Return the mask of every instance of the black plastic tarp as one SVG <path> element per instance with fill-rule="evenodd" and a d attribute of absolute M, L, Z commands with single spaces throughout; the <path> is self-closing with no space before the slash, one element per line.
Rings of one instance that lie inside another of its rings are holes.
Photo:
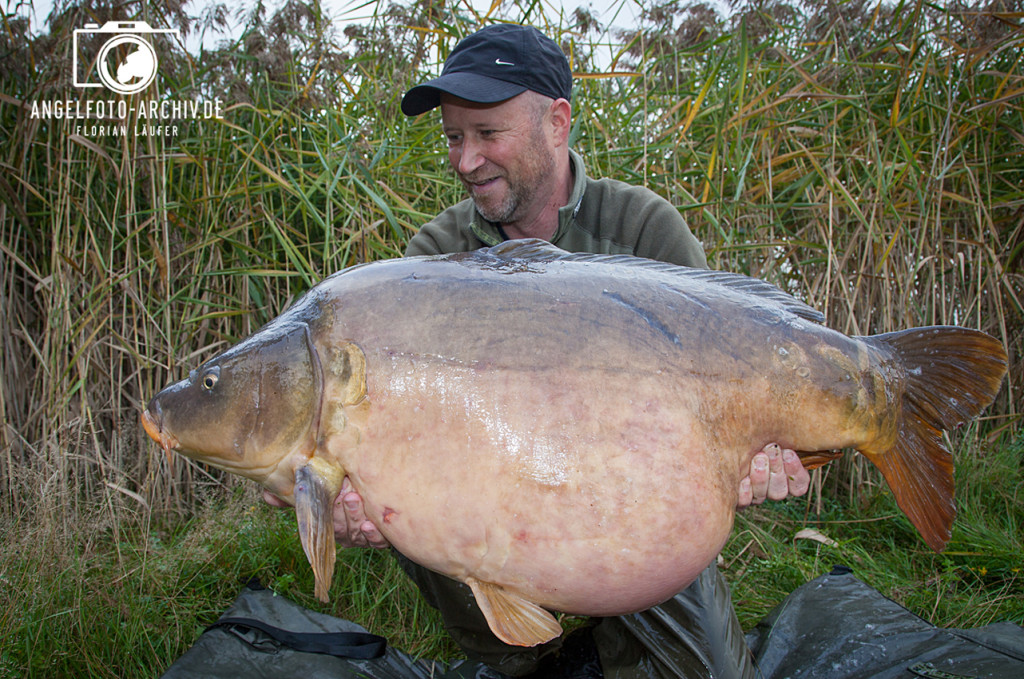
<path fill-rule="evenodd" d="M 930 677 L 937 679 L 974 678 L 1024 679 L 1024 627 L 1004 622 L 969 630 L 937 628 L 879 593 L 854 577 L 849 568 L 837 567 L 833 571 L 801 586 L 794 591 L 747 635 L 747 641 L 757 661 L 757 666 L 766 679 L 857 679 L 862 678 L 883 679 Z"/>
<path fill-rule="evenodd" d="M 839 567 L 795 590 L 746 636 L 760 676 L 764 679 L 827 679 L 896 678 L 966 679 L 970 678 L 1024 679 L 1024 628 L 1006 621 L 975 629 L 942 629 L 931 625 L 855 578 L 848 568 Z M 247 677 L 265 677 L 306 679 L 362 677 L 369 679 L 412 679 L 498 676 L 485 668 L 458 662 L 452 665 L 409 657 L 353 623 L 305 609 L 271 591 L 247 586 L 229 610 L 163 675 L 168 679 Z"/>

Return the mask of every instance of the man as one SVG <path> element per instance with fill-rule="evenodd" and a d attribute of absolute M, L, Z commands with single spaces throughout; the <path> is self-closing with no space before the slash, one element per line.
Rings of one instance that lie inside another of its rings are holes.
<path fill-rule="evenodd" d="M 649 190 L 608 179 L 588 179 L 580 156 L 567 147 L 571 121 L 571 73 L 565 56 L 554 42 L 534 28 L 502 24 L 488 27 L 462 40 L 447 59 L 441 77 L 407 91 L 402 103 L 403 112 L 414 117 L 440 105 L 450 162 L 471 197 L 430 220 L 408 243 L 407 256 L 475 250 L 513 238 L 541 238 L 569 251 L 634 255 L 692 267 L 707 267 L 702 247 L 673 206 Z M 490 632 L 467 587 L 398 557 L 429 602 L 438 607 L 452 636 L 469 657 L 511 675 L 641 677 L 753 677 L 742 633 L 732 610 L 727 588 L 713 563 L 692 586 L 672 600 L 643 613 L 603 620 L 574 634 L 571 641 L 557 640 L 529 650 L 500 643 Z M 772 444 L 754 458 L 749 475 L 739 488 L 738 506 L 805 493 L 810 479 L 795 454 Z M 363 513 L 361 500 L 346 480 L 335 507 L 337 539 L 342 546 L 386 547 L 388 543 Z"/>

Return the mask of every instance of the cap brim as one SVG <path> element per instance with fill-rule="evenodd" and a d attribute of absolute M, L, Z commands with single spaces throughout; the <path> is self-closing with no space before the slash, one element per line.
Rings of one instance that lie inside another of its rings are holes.
<path fill-rule="evenodd" d="M 447 74 L 412 88 L 404 95 L 401 105 L 402 112 L 408 116 L 416 116 L 439 106 L 441 93 L 447 93 L 465 100 L 480 103 L 497 103 L 518 95 L 525 91 L 527 87 L 473 73 L 463 72 L 456 72 Z"/>

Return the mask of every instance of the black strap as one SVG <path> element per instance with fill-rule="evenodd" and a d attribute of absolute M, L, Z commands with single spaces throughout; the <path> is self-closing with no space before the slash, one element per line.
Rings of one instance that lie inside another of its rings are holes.
<path fill-rule="evenodd" d="M 263 632 L 278 642 L 297 651 L 330 655 L 341 658 L 368 659 L 377 658 L 385 654 L 386 639 L 373 634 L 356 632 L 329 632 L 309 633 L 295 632 L 278 628 L 256 619 L 228 617 L 220 619 L 208 628 L 238 626 L 255 629 Z"/>

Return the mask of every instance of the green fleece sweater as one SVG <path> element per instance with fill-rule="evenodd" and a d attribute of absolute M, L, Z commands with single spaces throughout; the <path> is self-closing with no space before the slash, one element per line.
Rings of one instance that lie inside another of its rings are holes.
<path fill-rule="evenodd" d="M 650 190 L 609 179 L 592 180 L 586 176 L 581 156 L 570 151 L 575 181 L 568 205 L 559 210 L 559 225 L 552 242 L 566 251 L 599 254 L 628 254 L 691 267 L 707 268 L 704 250 L 674 206 Z M 536 671 L 542 658 L 552 654 L 561 646 L 562 638 L 531 648 L 507 646 L 492 636 L 468 586 L 422 567 L 397 554 L 399 562 L 429 602 L 440 610 L 447 630 L 469 658 L 514 676 Z M 673 609 L 673 624 L 690 643 L 658 636 L 660 646 L 669 645 L 683 667 L 686 659 L 702 658 L 699 641 L 708 635 L 702 626 L 694 621 L 695 601 L 704 609 L 706 601 L 713 601 L 714 616 L 702 612 L 696 618 L 719 621 L 713 631 L 741 640 L 743 635 L 732 609 L 726 585 L 713 565 L 683 593 L 664 605 L 682 607 L 682 613 Z M 468 199 L 448 209 L 423 226 L 408 244 L 406 255 L 426 255 L 464 252 L 499 244 L 503 240 L 496 225 L 483 220 Z M 615 641 L 615 676 L 633 679 L 651 676 L 651 662 L 637 636 L 625 629 L 616 617 L 603 620 Z M 662 613 L 655 609 L 628 617 L 650 626 L 663 624 Z M 725 596 L 713 595 L 716 586 Z M 708 676 L 695 669 L 693 676 Z M 690 660 L 696 669 L 701 661 Z"/>
<path fill-rule="evenodd" d="M 645 188 L 610 179 L 592 179 L 586 176 L 582 158 L 573 151 L 569 153 L 574 174 L 574 183 L 569 203 L 559 210 L 559 224 L 551 243 L 567 251 L 600 254 L 627 254 L 686 266 L 707 268 L 706 259 L 701 244 L 690 231 L 677 209 L 665 199 Z M 496 224 L 486 221 L 476 210 L 471 199 L 467 199 L 441 213 L 426 224 L 408 243 L 406 255 L 429 255 L 468 251 L 499 244 L 503 240 Z"/>

